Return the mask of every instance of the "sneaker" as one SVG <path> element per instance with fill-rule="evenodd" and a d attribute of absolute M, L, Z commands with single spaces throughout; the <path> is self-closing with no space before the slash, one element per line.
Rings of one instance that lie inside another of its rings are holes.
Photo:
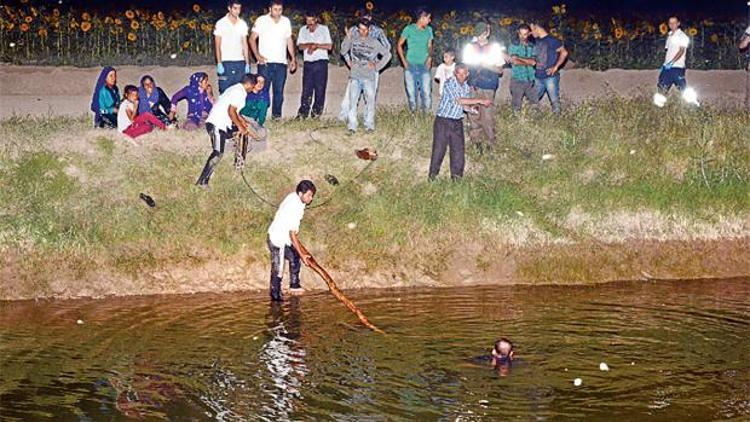
<path fill-rule="evenodd" d="M 356 130 L 348 129 L 347 131 L 347 135 L 350 136 L 354 136 L 356 134 Z"/>

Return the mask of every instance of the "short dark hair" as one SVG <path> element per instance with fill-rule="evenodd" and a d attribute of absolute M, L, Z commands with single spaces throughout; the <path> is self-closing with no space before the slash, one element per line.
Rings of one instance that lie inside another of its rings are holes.
<path fill-rule="evenodd" d="M 360 18 L 367 18 L 371 20 L 372 20 L 372 13 L 366 9 L 360 9 L 356 12 L 355 16 L 359 17 Z"/>
<path fill-rule="evenodd" d="M 285 6 L 284 5 L 283 0 L 269 0 L 268 6 L 269 8 L 274 6 L 275 5 Z"/>
<path fill-rule="evenodd" d="M 124 88 L 123 94 L 125 98 L 132 92 L 136 91 L 137 93 L 138 89 L 136 86 L 132 85 L 126 85 Z"/>
<path fill-rule="evenodd" d="M 495 351 L 496 352 L 501 355 L 502 355 L 502 353 L 500 349 L 502 343 L 507 343 L 510 347 L 510 348 L 509 352 L 513 351 L 513 346 L 512 342 L 508 339 L 504 337 L 500 338 L 500 339 L 496 340 L 494 347 Z"/>
<path fill-rule="evenodd" d="M 371 20 L 370 20 L 366 18 L 360 18 L 357 23 L 359 25 L 366 26 L 364 27 L 370 28 L 371 24 Z"/>
<path fill-rule="evenodd" d="M 298 184 L 296 188 L 296 193 L 300 194 L 301 193 L 303 194 L 309 191 L 312 191 L 314 195 L 317 191 L 316 187 L 312 181 L 308 180 L 303 180 L 298 183 Z"/>
<path fill-rule="evenodd" d="M 445 53 L 453 55 L 455 58 L 456 54 L 455 49 L 452 47 L 446 47 L 443 51 L 444 55 Z"/>
<path fill-rule="evenodd" d="M 238 0 L 229 0 L 227 3 L 227 7 L 230 8 L 235 5 L 242 5 L 240 1 Z"/>
<path fill-rule="evenodd" d="M 519 31 L 523 29 L 530 31 L 531 30 L 530 26 L 526 23 L 522 23 L 517 26 L 516 30 Z"/>
<path fill-rule="evenodd" d="M 311 9 L 306 9 L 304 12 L 304 17 L 313 17 L 318 18 L 318 14 L 314 11 Z"/>
<path fill-rule="evenodd" d="M 258 75 L 250 73 L 243 76 L 241 83 L 244 84 L 249 83 L 253 85 L 255 85 L 257 82 Z"/>
<path fill-rule="evenodd" d="M 546 28 L 544 24 L 539 21 L 531 21 L 530 23 L 529 21 L 529 26 L 537 26 L 541 28 L 546 30 Z"/>
<path fill-rule="evenodd" d="M 416 8 L 414 13 L 417 20 L 423 16 L 431 16 L 431 12 L 425 7 L 421 6 Z"/>

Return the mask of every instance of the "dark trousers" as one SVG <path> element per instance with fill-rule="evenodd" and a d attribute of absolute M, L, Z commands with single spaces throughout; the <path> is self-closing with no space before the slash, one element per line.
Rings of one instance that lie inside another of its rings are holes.
<path fill-rule="evenodd" d="M 319 116 L 323 113 L 328 76 L 328 60 L 318 60 L 310 62 L 305 61 L 303 68 L 303 84 L 299 110 L 298 115 L 305 118 L 309 117 L 312 104 L 312 116 L 315 117 Z"/>
<path fill-rule="evenodd" d="M 686 87 L 685 68 L 672 68 L 670 69 L 663 69 L 660 73 L 657 86 L 659 91 L 663 94 L 666 94 L 673 85 L 677 86 L 680 91 L 683 91 Z"/>
<path fill-rule="evenodd" d="M 464 147 L 465 145 L 463 123 L 461 119 L 452 119 L 436 116 L 433 127 L 433 139 L 431 159 L 429 170 L 429 179 L 435 179 L 439 173 L 444 157 L 448 148 L 450 148 L 450 166 L 451 178 L 455 180 L 460 178 L 464 175 L 465 159 Z"/>
<path fill-rule="evenodd" d="M 219 92 L 220 94 L 230 87 L 242 81 L 244 74 L 246 62 L 242 61 L 221 61 L 224 68 L 224 75 L 218 75 Z"/>
<path fill-rule="evenodd" d="M 226 141 L 232 137 L 232 133 L 218 129 L 211 123 L 206 123 L 206 130 L 209 135 L 212 147 L 212 151 L 196 183 L 198 185 L 203 186 L 207 186 L 216 166 L 218 165 L 222 158 L 225 148 Z"/>
<path fill-rule="evenodd" d="M 522 106 L 523 98 L 525 96 L 529 102 L 533 105 L 537 104 L 536 89 L 534 86 L 534 81 L 526 81 L 511 79 L 510 84 L 510 90 L 512 107 L 514 111 L 520 111 Z"/>
<path fill-rule="evenodd" d="M 278 248 L 271 242 L 269 237 L 267 243 L 271 256 L 270 292 L 271 300 L 281 300 L 282 259 L 289 260 L 290 268 L 290 288 L 300 288 L 300 283 L 299 275 L 301 268 L 300 256 L 294 248 L 290 246 L 285 246 L 282 253 L 282 248 Z"/>
<path fill-rule="evenodd" d="M 264 65 L 258 65 L 258 74 L 264 77 L 265 79 L 266 86 L 270 86 L 269 88 L 272 95 L 272 118 L 280 118 L 282 113 L 283 97 L 283 93 L 287 75 L 287 65 L 278 63 L 269 63 Z"/>

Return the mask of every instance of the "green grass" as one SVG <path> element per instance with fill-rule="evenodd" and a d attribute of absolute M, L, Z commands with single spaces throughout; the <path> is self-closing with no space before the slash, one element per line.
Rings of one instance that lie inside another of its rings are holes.
<path fill-rule="evenodd" d="M 270 122 L 271 136 L 278 142 L 289 143 L 278 161 L 254 162 L 252 157 L 245 173 L 255 190 L 276 204 L 295 184 L 300 174 L 312 175 L 320 188 L 316 204 L 327 203 L 307 211 L 302 236 L 324 255 L 327 265 L 344 268 L 354 260 L 364 261 L 371 271 L 408 264 L 434 273 L 450 253 L 465 244 L 494 245 L 498 238 L 479 229 L 490 222 L 509 232 L 530 224 L 551 238 L 570 237 L 583 241 L 597 237 L 598 231 L 573 233 L 561 223 L 574 209 L 596 218 L 615 212 L 651 211 L 694 221 L 718 221 L 718 217 L 747 218 L 750 208 L 750 117 L 743 111 L 683 108 L 679 104 L 658 110 L 643 100 L 617 100 L 590 102 L 566 111 L 561 117 L 530 112 L 518 116 L 503 108 L 498 117 L 496 149 L 482 155 L 467 144 L 469 168 L 463 182 L 451 183 L 445 174 L 435 183 L 426 181 L 426 163 L 430 155 L 432 119 L 426 116 L 413 116 L 400 109 L 379 109 L 376 134 L 366 139 L 380 151 L 380 159 L 353 180 L 365 164 L 353 157 L 354 140 L 345 136 L 343 128 L 330 122 Z M 89 130 L 87 119 L 55 118 L 12 118 L 0 122 L 0 204 L 0 247 L 37 260 L 27 267 L 35 278 L 49 276 L 55 270 L 44 263 L 72 262 L 83 273 L 101 265 L 128 275 L 173 264 L 198 263 L 231 256 L 242 247 L 260 260 L 265 256 L 265 231 L 275 211 L 252 194 L 231 165 L 230 153 L 221 164 L 209 193 L 192 186 L 208 153 L 202 149 L 124 148 L 115 133 Z M 175 133 L 164 136 L 187 137 L 186 143 L 205 146 L 205 133 Z M 58 139 L 65 133 L 80 133 L 85 139 L 68 149 Z M 157 209 L 148 209 L 137 197 L 143 191 L 157 200 Z M 336 188 L 325 183 L 322 175 L 332 173 L 343 183 Z M 312 141 L 307 132 L 318 126 L 325 126 Z M 346 228 L 356 222 L 357 230 Z"/>

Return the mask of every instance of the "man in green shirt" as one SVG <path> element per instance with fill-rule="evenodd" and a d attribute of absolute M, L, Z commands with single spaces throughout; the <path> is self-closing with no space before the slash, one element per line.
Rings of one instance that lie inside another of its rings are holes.
<path fill-rule="evenodd" d="M 432 65 L 433 41 L 433 31 L 429 24 L 431 20 L 431 13 L 423 9 L 418 9 L 415 15 L 416 22 L 406 26 L 402 32 L 397 44 L 397 51 L 404 69 L 404 81 L 410 110 L 414 112 L 419 108 L 425 112 L 430 111 L 432 98 L 431 89 L 432 78 L 430 70 Z M 417 96 L 417 92 L 422 99 L 420 105 Z M 403 50 L 406 44 L 407 50 Z"/>
<path fill-rule="evenodd" d="M 517 30 L 519 42 L 511 45 L 508 52 L 512 66 L 512 76 L 510 84 L 510 89 L 512 106 L 514 111 L 520 111 L 524 95 L 532 105 L 536 105 L 538 100 L 534 86 L 536 61 L 534 51 L 534 45 L 529 42 L 529 38 L 531 33 L 530 27 L 525 23 L 520 25 Z"/>

